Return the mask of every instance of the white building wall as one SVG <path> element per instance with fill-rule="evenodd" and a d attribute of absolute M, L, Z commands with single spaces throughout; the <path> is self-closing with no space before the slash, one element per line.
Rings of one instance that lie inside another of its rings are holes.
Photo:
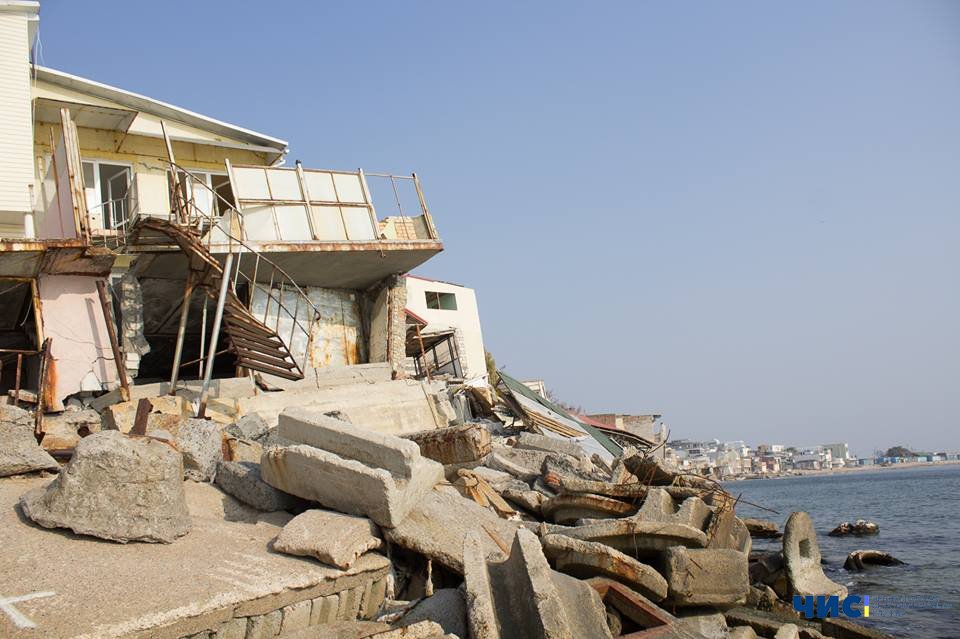
<path fill-rule="evenodd" d="M 443 328 L 453 328 L 458 330 L 462 336 L 464 351 L 459 354 L 466 378 L 486 378 L 486 360 L 476 296 L 473 289 L 453 284 L 409 276 L 405 277 L 407 292 L 406 308 L 428 322 L 427 331 Z M 457 310 L 431 309 L 427 307 L 426 294 L 428 292 L 453 293 L 456 297 Z"/>
<path fill-rule="evenodd" d="M 17 237 L 25 235 L 25 220 L 29 219 L 32 210 L 31 187 L 34 183 L 33 142 L 29 56 L 31 25 L 36 19 L 39 4 L 0 0 L 0 147 L 3 153 L 0 162 L 0 237 Z M 29 224 L 32 231 L 32 218 Z"/>

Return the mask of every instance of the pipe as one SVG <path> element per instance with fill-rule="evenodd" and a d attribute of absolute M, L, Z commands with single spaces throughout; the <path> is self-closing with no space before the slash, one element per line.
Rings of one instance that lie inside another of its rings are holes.
<path fill-rule="evenodd" d="M 221 277 L 221 283 L 210 340 L 207 358 L 207 365 L 201 390 L 197 418 L 204 418 L 210 383 L 212 376 L 214 363 L 227 293 L 230 285 L 229 273 L 232 267 L 234 253 L 227 253 Z"/>

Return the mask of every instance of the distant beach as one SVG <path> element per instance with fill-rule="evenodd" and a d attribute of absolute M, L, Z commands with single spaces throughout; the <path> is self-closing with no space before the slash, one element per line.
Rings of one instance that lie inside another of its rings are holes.
<path fill-rule="evenodd" d="M 944 460 L 946 461 L 923 462 L 904 462 L 886 466 L 877 464 L 861 466 L 848 466 L 837 468 L 814 470 L 792 470 L 784 473 L 774 474 L 741 476 L 728 478 L 722 481 L 741 481 L 798 477 L 845 474 L 849 473 L 892 470 L 925 467 L 940 467 L 960 464 L 960 460 Z"/>

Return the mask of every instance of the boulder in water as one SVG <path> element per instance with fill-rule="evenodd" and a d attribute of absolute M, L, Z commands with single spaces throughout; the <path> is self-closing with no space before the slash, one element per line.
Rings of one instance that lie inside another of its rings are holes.
<path fill-rule="evenodd" d="M 879 527 L 877 523 L 859 519 L 854 522 L 843 522 L 830 532 L 828 536 L 846 536 L 851 535 L 858 536 L 877 535 L 879 532 Z"/>
<path fill-rule="evenodd" d="M 864 571 L 867 565 L 893 566 L 898 565 L 902 565 L 905 563 L 888 553 L 876 550 L 856 550 L 849 554 L 844 564 L 844 569 L 851 571 Z"/>

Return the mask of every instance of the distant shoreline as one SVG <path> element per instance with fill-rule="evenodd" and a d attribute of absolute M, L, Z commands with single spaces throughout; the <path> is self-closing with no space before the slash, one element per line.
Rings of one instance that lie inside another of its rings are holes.
<path fill-rule="evenodd" d="M 882 471 L 911 468 L 944 466 L 960 464 L 960 460 L 944 460 L 946 461 L 922 462 L 904 462 L 885 466 L 878 464 L 863 466 L 856 466 L 816 470 L 795 470 L 785 473 L 760 476 L 748 476 L 732 477 L 728 479 L 723 479 L 724 482 L 733 481 L 746 481 L 803 477 L 810 476 L 825 476 L 870 471 Z"/>

